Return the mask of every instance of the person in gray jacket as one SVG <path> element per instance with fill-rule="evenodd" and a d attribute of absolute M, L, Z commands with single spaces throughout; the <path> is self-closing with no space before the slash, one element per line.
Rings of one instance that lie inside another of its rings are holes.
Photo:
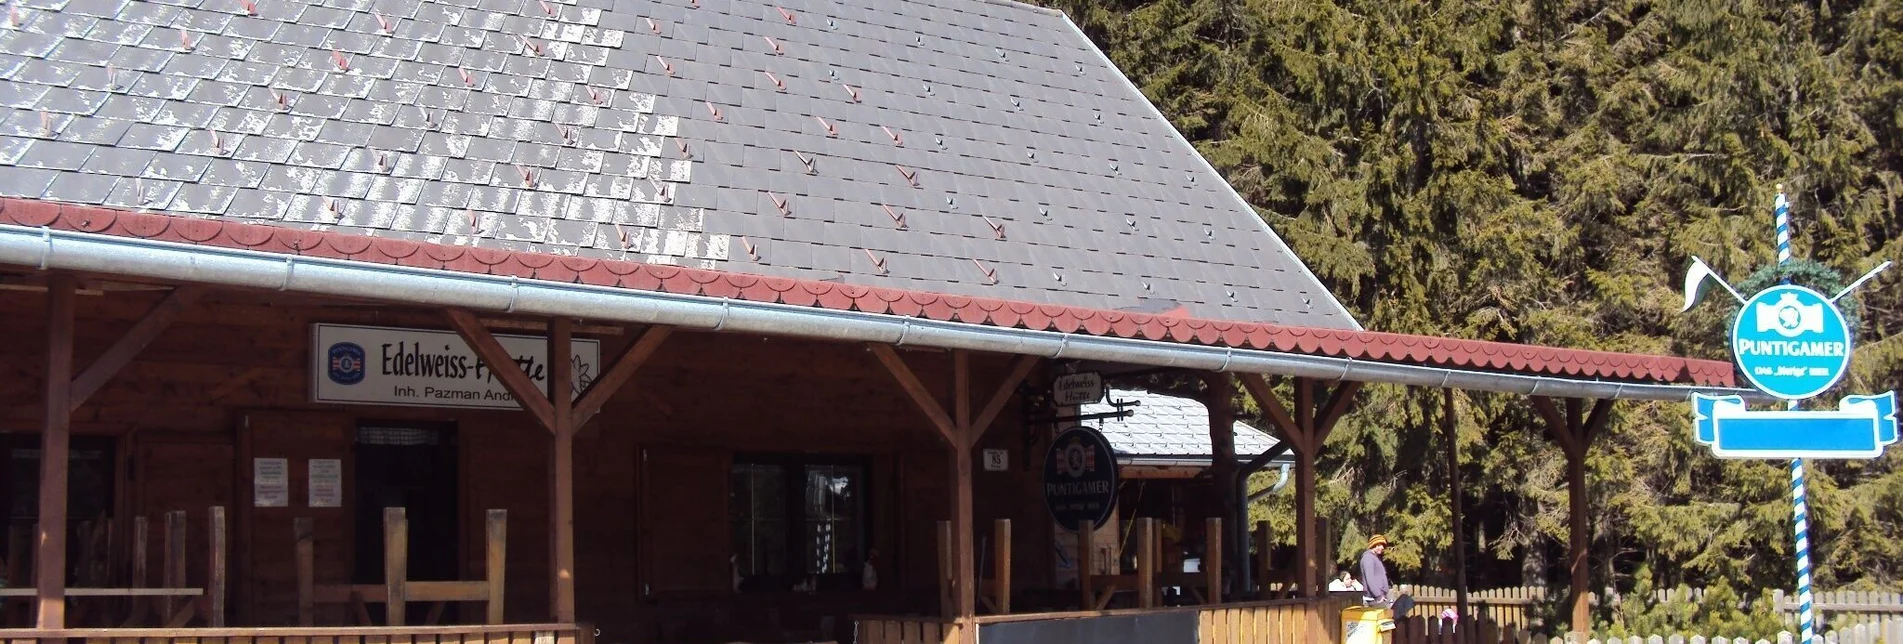
<path fill-rule="evenodd" d="M 1396 618 L 1404 618 L 1413 605 L 1412 598 L 1401 594 L 1389 581 L 1386 568 L 1383 559 L 1390 543 L 1383 535 L 1375 534 L 1369 541 L 1368 548 L 1362 553 L 1359 563 L 1363 588 L 1363 604 L 1373 607 L 1394 609 Z"/>

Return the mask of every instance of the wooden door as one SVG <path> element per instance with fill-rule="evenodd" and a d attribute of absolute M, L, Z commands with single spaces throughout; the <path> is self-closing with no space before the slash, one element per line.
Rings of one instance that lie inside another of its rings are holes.
<path fill-rule="evenodd" d="M 727 492 L 730 458 L 726 452 L 706 449 L 651 447 L 642 450 L 641 522 L 638 531 L 642 555 L 644 592 L 649 595 L 723 594 L 732 592 L 731 555 Z"/>
<path fill-rule="evenodd" d="M 239 517 L 232 562 L 239 595 L 233 603 L 242 623 L 253 625 L 295 625 L 297 617 L 294 518 L 313 518 L 316 583 L 348 583 L 354 554 L 352 546 L 352 450 L 356 420 L 351 415 L 333 411 L 249 411 L 243 418 L 240 434 L 235 517 Z M 338 507 L 310 507 L 310 462 L 313 458 L 341 460 L 342 501 Z M 285 459 L 286 478 L 281 507 L 259 507 L 255 476 L 258 459 Z M 321 607 L 317 616 L 321 623 L 336 623 L 346 614 L 341 607 Z"/>

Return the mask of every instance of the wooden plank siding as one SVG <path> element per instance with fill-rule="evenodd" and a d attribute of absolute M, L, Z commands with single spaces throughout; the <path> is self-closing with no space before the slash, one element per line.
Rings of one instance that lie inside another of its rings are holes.
<path fill-rule="evenodd" d="M 188 512 L 187 584 L 199 587 L 206 568 L 205 512 L 212 505 L 229 506 L 232 625 L 294 624 L 297 620 L 293 518 L 313 518 L 316 583 L 348 583 L 355 556 L 352 430 L 361 421 L 454 422 L 460 451 L 460 560 L 464 579 L 482 578 L 484 512 L 508 510 L 507 621 L 547 621 L 549 435 L 523 412 L 310 403 L 311 324 L 319 322 L 446 330 L 440 312 L 216 290 L 186 310 L 72 416 L 73 434 L 117 437 L 131 456 L 122 511 L 148 517 L 151 543 L 161 543 L 164 511 Z M 936 568 L 933 523 L 950 517 L 949 454 L 931 425 L 863 346 L 683 331 L 675 333 L 574 438 L 578 608 L 580 621 L 596 623 L 612 641 L 649 641 L 657 617 L 721 604 L 727 613 L 771 599 L 734 597 L 728 561 L 727 464 L 734 452 L 855 455 L 868 459 L 870 547 L 878 551 L 881 594 L 931 593 Z M 1054 570 L 1050 523 L 1041 505 L 1028 501 L 1039 474 L 1028 462 L 1015 400 L 977 446 L 1010 450 L 1008 472 L 975 472 L 975 530 L 982 560 L 992 519 L 1013 519 L 1013 588 L 1050 588 Z M 164 292 L 109 292 L 76 297 L 75 360 L 88 364 L 163 296 Z M 15 366 L 0 377 L 0 431 L 38 433 L 44 352 L 35 342 L 0 343 L 0 358 Z M 5 290 L 0 296 L 0 330 L 14 337 L 44 337 L 45 295 Z M 251 502 L 251 458 L 288 459 L 290 507 L 256 509 Z M 308 507 L 308 461 L 314 457 L 344 460 L 344 508 Z M 945 352 L 900 350 L 928 390 L 950 399 L 951 357 Z M 972 390 L 985 392 L 1011 368 L 1006 356 L 973 355 Z M 575 335 L 600 340 L 603 359 L 619 354 L 639 333 L 579 326 Z M 318 607 L 317 624 L 355 624 L 348 607 Z M 642 452 L 707 455 L 644 469 Z M 469 623 L 484 620 L 480 604 L 452 609 L 444 618 Z M 540 335 L 538 329 L 496 328 L 497 333 Z M 683 508 L 701 514 L 669 518 Z"/>

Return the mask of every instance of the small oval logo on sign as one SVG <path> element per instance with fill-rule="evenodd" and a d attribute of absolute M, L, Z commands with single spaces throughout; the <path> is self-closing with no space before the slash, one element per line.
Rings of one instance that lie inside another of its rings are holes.
<path fill-rule="evenodd" d="M 1763 290 L 1746 301 L 1733 325 L 1731 340 L 1733 352 L 1744 375 L 1754 386 L 1773 396 L 1788 400 L 1801 400 L 1820 394 L 1831 387 L 1846 373 L 1851 351 L 1850 334 L 1844 317 L 1834 303 L 1811 289 L 1794 285 L 1780 285 Z"/>
<path fill-rule="evenodd" d="M 357 344 L 346 342 L 341 342 L 332 345 L 328 350 L 328 377 L 332 382 L 342 385 L 354 385 L 364 381 L 366 366 L 364 350 Z"/>
<path fill-rule="evenodd" d="M 1087 521 L 1093 529 L 1101 527 L 1109 518 L 1115 506 L 1118 477 L 1115 457 L 1106 439 L 1099 432 L 1080 426 L 1065 430 L 1056 437 L 1047 455 L 1043 474 L 1044 494 L 1047 505 L 1056 523 L 1072 531 Z"/>

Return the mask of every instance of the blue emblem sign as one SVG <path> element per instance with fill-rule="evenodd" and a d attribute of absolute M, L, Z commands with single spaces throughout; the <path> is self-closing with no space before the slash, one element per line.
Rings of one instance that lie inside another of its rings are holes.
<path fill-rule="evenodd" d="M 364 380 L 366 372 L 366 356 L 364 350 L 357 343 L 341 342 L 331 345 L 327 351 L 328 363 L 327 375 L 331 381 L 340 385 L 356 385 Z"/>
<path fill-rule="evenodd" d="M 1837 383 L 1847 371 L 1851 350 L 1850 333 L 1842 313 L 1831 300 L 1808 288 L 1786 284 L 1765 289 L 1745 301 L 1732 327 L 1731 344 L 1737 361 L 1747 379 L 1759 389 L 1773 396 L 1788 400 L 1802 400 L 1818 395 Z"/>
<path fill-rule="evenodd" d="M 1089 522 L 1093 529 L 1099 528 L 1108 520 L 1115 505 L 1118 480 L 1116 459 L 1109 444 L 1102 434 L 1088 427 L 1078 426 L 1065 430 L 1054 439 L 1045 461 L 1043 476 L 1044 495 L 1048 508 L 1059 526 L 1075 531 L 1082 523 Z"/>

